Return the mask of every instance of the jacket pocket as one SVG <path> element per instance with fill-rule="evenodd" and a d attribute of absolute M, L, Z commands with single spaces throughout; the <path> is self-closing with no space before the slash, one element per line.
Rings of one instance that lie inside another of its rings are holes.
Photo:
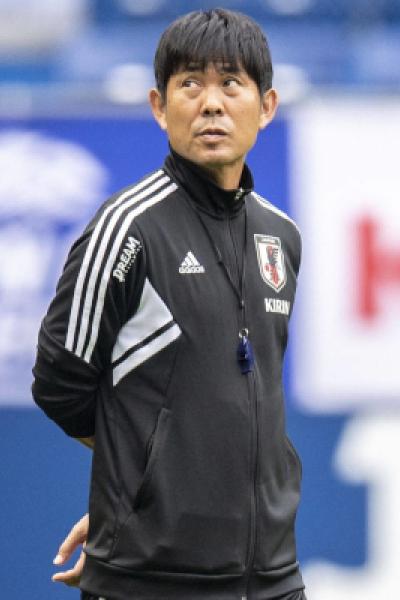
<path fill-rule="evenodd" d="M 298 456 L 291 442 L 286 436 L 282 436 L 279 446 L 277 444 L 275 455 L 276 459 L 275 470 L 271 469 L 270 477 L 260 482 L 259 490 L 258 515 L 258 526 L 257 545 L 254 564 L 254 570 L 265 573 L 280 573 L 282 569 L 296 569 L 295 520 L 300 496 L 301 478 L 301 464 Z"/>
<path fill-rule="evenodd" d="M 138 510 L 144 503 L 147 495 L 157 461 L 159 453 L 164 444 L 165 439 L 168 427 L 167 427 L 170 414 L 170 410 L 164 407 L 159 412 L 155 428 L 149 442 L 147 455 L 148 457 L 144 473 L 135 498 L 133 506 L 134 510 Z"/>
<path fill-rule="evenodd" d="M 299 482 L 300 484 L 302 477 L 302 464 L 299 456 L 296 450 L 288 436 L 286 436 L 285 440 L 286 442 L 287 452 L 294 462 L 295 468 L 296 468 Z M 290 466 L 288 463 L 288 469 L 290 472 Z"/>

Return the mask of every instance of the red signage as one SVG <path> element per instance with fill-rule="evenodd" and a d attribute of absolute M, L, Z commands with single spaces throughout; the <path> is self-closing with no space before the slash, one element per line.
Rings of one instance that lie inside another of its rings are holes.
<path fill-rule="evenodd" d="M 358 312 L 362 319 L 370 321 L 376 318 L 382 310 L 380 299 L 383 290 L 390 288 L 397 289 L 400 293 L 400 245 L 396 248 L 384 244 L 384 227 L 382 223 L 366 215 L 356 223 L 359 278 L 359 285 L 357 285 L 358 306 Z"/>

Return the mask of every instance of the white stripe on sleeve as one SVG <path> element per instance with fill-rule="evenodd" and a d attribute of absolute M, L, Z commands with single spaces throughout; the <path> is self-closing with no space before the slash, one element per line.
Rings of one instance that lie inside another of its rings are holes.
<path fill-rule="evenodd" d="M 117 224 L 121 216 L 127 209 L 141 200 L 149 196 L 163 185 L 171 179 L 164 177 L 145 190 L 123 204 L 114 212 L 101 239 L 101 243 L 97 252 L 89 280 L 83 307 L 76 352 L 77 356 L 82 356 L 84 345 L 89 327 L 90 323 L 90 317 L 94 300 L 94 293 L 99 276 L 104 276 L 101 272 L 101 266 L 106 253 L 107 248 Z"/>
<path fill-rule="evenodd" d="M 112 362 L 116 361 L 130 349 L 137 345 L 168 323 L 173 320 L 173 316 L 164 302 L 160 297 L 147 278 L 146 278 L 139 306 L 137 311 L 133 317 L 124 325 L 120 331 L 112 353 Z"/>
<path fill-rule="evenodd" d="M 126 200 L 162 175 L 163 171 L 159 170 L 152 175 L 141 182 L 118 197 L 114 203 L 107 207 L 101 216 L 94 230 L 85 253 L 75 287 L 68 328 L 65 346 L 68 350 L 73 351 L 73 347 L 82 296 L 82 293 L 87 273 L 94 251 L 98 239 L 105 221 L 110 212 L 122 204 Z M 165 181 L 165 177 L 158 181 L 163 181 L 156 187 L 161 187 Z"/>
<path fill-rule="evenodd" d="M 161 201 L 177 189 L 177 185 L 173 183 L 167 187 L 150 199 L 145 201 L 127 214 L 125 219 L 119 229 L 112 248 L 110 252 L 105 266 L 101 276 L 99 291 L 98 292 L 96 306 L 92 323 L 90 339 L 84 357 L 85 362 L 90 362 L 92 353 L 96 343 L 108 284 L 112 268 L 121 245 L 131 224 L 135 217 L 146 211 L 147 209 Z M 88 294 L 93 298 L 94 289 L 88 290 Z M 133 201 L 127 204 L 133 204 Z M 128 206 L 125 204 L 124 209 Z"/>
<path fill-rule="evenodd" d="M 178 325 L 176 324 L 170 328 L 147 344 L 143 346 L 131 355 L 127 357 L 124 361 L 117 365 L 113 371 L 113 386 L 117 385 L 120 380 L 131 371 L 159 352 L 173 342 L 181 335 L 181 331 Z"/>

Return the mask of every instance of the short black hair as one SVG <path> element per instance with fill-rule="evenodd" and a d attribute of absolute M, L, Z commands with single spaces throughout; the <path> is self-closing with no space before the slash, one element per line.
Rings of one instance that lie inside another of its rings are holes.
<path fill-rule="evenodd" d="M 172 75 L 193 65 L 203 70 L 211 63 L 220 63 L 230 71 L 237 71 L 241 66 L 256 84 L 261 95 L 272 86 L 272 78 L 273 72 L 270 52 L 267 40 L 258 24 L 248 16 L 238 12 L 219 8 L 208 10 L 200 10 L 189 13 L 175 20 L 165 31 L 161 37 L 155 56 L 154 65 L 156 84 L 161 95 L 164 99 L 169 79 Z"/>

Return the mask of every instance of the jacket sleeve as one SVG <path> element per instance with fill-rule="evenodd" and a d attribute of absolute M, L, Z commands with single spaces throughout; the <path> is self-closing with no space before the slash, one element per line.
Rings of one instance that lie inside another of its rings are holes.
<path fill-rule="evenodd" d="M 33 369 L 34 379 L 32 390 L 35 403 L 71 437 L 88 437 L 95 434 L 95 419 L 96 397 L 100 381 L 110 364 L 112 351 L 121 327 L 135 312 L 139 303 L 145 278 L 145 256 L 140 234 L 133 222 L 127 228 L 125 222 L 114 223 L 105 218 L 106 210 L 98 215 L 72 247 L 57 287 L 56 294 L 41 325 L 39 335 L 36 362 Z"/>
<path fill-rule="evenodd" d="M 301 232 L 297 225 L 295 227 L 297 235 L 297 242 L 296 263 L 296 269 L 295 267 L 296 273 L 296 277 L 298 277 L 301 265 L 302 259 L 302 237 Z"/>

